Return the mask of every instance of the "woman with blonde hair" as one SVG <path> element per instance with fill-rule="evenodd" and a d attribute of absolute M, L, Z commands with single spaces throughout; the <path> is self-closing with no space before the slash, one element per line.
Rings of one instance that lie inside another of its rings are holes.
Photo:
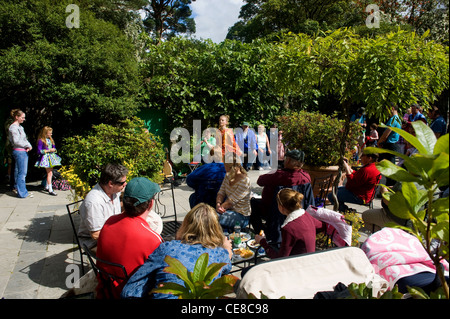
<path fill-rule="evenodd" d="M 268 244 L 265 236 L 255 235 L 255 242 L 261 244 L 270 258 L 277 258 L 307 253 L 315 251 L 316 228 L 322 228 L 322 222 L 314 218 L 302 208 L 303 194 L 289 188 L 282 188 L 277 195 L 277 202 L 279 211 L 287 217 L 281 227 L 281 237 L 282 239 L 279 251 Z"/>
<path fill-rule="evenodd" d="M 50 126 L 46 126 L 41 129 L 37 142 L 37 149 L 38 159 L 34 167 L 45 168 L 46 174 L 46 183 L 45 190 L 51 195 L 56 196 L 57 194 L 53 191 L 52 186 L 53 167 L 61 165 L 61 158 L 56 154 L 56 150 L 54 141 L 52 137 L 53 130 Z"/>
<path fill-rule="evenodd" d="M 216 198 L 216 210 L 219 215 L 219 222 L 225 230 L 231 232 L 238 221 L 242 229 L 247 227 L 249 223 L 251 211 L 250 203 L 251 189 L 251 183 L 246 171 L 241 164 L 238 156 L 233 153 L 228 153 L 225 157 L 225 168 L 226 174 Z"/>
<path fill-rule="evenodd" d="M 168 264 L 163 260 L 168 256 L 175 258 L 179 261 L 186 267 L 188 271 L 192 272 L 198 257 L 204 253 L 208 253 L 209 257 L 209 263 L 225 263 L 225 265 L 215 279 L 231 271 L 232 244 L 230 240 L 225 237 L 219 224 L 217 215 L 212 207 L 201 202 L 189 211 L 176 235 L 176 240 L 164 242 L 151 254 L 147 260 L 129 280 L 122 291 L 121 298 L 140 298 L 147 297 L 149 292 L 162 283 L 170 282 L 184 285 L 184 282 L 175 275 L 164 271 Z M 178 297 L 171 295 L 157 293 L 150 297 L 157 299 L 172 299 Z"/>

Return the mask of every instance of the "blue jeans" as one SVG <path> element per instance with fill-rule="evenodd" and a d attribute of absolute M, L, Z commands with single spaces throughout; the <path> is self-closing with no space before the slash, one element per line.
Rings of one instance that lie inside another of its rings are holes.
<path fill-rule="evenodd" d="M 27 174 L 28 164 L 28 153 L 24 151 L 19 151 L 13 150 L 12 154 L 14 158 L 15 162 L 14 177 L 15 181 L 15 185 L 17 189 L 18 197 L 23 198 L 28 197 L 28 192 L 26 188 L 26 184 L 25 179 Z"/>
<path fill-rule="evenodd" d="M 219 220 L 219 222 L 222 227 L 224 231 L 231 232 L 234 230 L 234 225 L 235 227 L 236 222 L 239 222 L 242 229 L 246 228 L 249 224 L 250 216 L 245 216 L 237 212 L 231 211 L 232 210 L 227 210 L 226 212 L 222 214 L 218 214 Z"/>
<path fill-rule="evenodd" d="M 337 195 L 339 206 L 338 211 L 342 212 L 349 208 L 348 207 L 345 203 L 350 203 L 362 205 L 364 204 L 364 201 L 355 195 L 343 186 L 339 186 L 341 187 L 338 187 Z M 328 196 L 329 201 L 333 204 L 334 204 L 332 193 L 329 193 Z"/>

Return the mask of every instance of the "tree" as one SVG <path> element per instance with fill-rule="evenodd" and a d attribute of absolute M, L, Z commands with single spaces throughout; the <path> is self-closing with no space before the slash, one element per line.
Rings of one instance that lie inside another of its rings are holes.
<path fill-rule="evenodd" d="M 314 0 L 301 1 L 297 0 L 245 0 L 246 4 L 241 7 L 239 18 L 241 19 L 233 26 L 229 30 L 227 38 L 250 42 L 254 39 L 267 36 L 281 32 L 305 33 L 311 35 L 316 33 L 320 30 L 324 31 L 341 27 L 350 26 L 363 23 L 364 20 L 361 19 L 356 11 L 357 7 L 353 6 L 352 1 L 332 0 L 334 1 Z"/>
<path fill-rule="evenodd" d="M 31 1 L 3 1 L 0 7 L 0 24 L 1 34 L 0 49 L 2 53 L 0 57 L 0 103 L 2 107 L 23 109 L 27 114 L 28 123 L 33 124 L 27 131 L 33 138 L 44 124 L 52 126 L 58 139 L 90 129 L 92 125 L 102 122 L 111 123 L 134 114 L 140 106 L 137 96 L 140 82 L 136 49 L 128 37 L 115 25 L 98 18 L 86 7 L 80 4 L 80 28 L 67 28 L 66 23 L 66 6 L 72 1 L 41 0 Z"/>
<path fill-rule="evenodd" d="M 181 33 L 186 33 L 188 34 L 195 33 L 195 22 L 193 18 L 191 18 L 192 12 L 189 6 L 194 0 L 148 0 L 148 4 L 144 8 L 146 15 L 144 19 L 144 25 L 148 33 L 150 33 L 155 40 L 159 43 L 165 38 L 170 38 Z"/>
<path fill-rule="evenodd" d="M 412 104 L 419 102 L 426 110 L 442 91 L 449 86 L 449 73 L 448 48 L 433 41 L 426 41 L 427 34 L 418 37 L 414 32 L 400 31 L 372 38 L 361 38 L 349 29 L 339 29 L 325 36 L 312 39 L 304 35 L 290 35 L 285 42 L 275 48 L 269 66 L 269 72 L 274 78 L 274 82 L 279 89 L 285 92 L 297 90 L 301 92 L 317 90 L 323 94 L 333 94 L 339 102 L 337 110 L 347 121 L 341 141 L 341 157 L 345 154 L 345 142 L 348 138 L 350 111 L 355 104 L 362 103 L 366 106 L 366 113 L 383 121 L 387 119 L 391 104 L 398 104 L 403 111 Z M 342 169 L 343 158 L 340 165 Z"/>
<path fill-rule="evenodd" d="M 150 108 L 162 109 L 168 116 L 174 127 L 182 125 L 189 129 L 193 119 L 201 119 L 205 125 L 216 126 L 219 114 L 230 114 L 233 127 L 244 121 L 254 124 L 262 122 L 269 126 L 283 105 L 278 94 L 274 90 L 264 67 L 271 50 L 271 45 L 263 41 L 256 41 L 251 44 L 244 44 L 237 41 L 226 40 L 218 45 L 209 40 L 205 41 L 188 39 L 177 37 L 156 46 L 152 46 L 143 62 L 142 70 L 144 79 L 143 96 L 145 104 Z"/>

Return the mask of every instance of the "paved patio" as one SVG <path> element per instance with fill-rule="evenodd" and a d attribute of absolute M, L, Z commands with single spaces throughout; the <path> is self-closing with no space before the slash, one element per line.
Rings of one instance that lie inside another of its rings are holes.
<path fill-rule="evenodd" d="M 41 191 L 40 182 L 27 183 L 29 191 L 33 192 L 35 198 L 19 199 L 11 192 L 0 190 L 0 298 L 11 299 L 57 299 L 67 290 L 66 281 L 73 272 L 69 266 L 73 264 L 79 265 L 79 256 L 77 247 L 74 243 L 73 234 L 65 205 L 71 202 L 70 191 L 56 191 L 59 196 L 51 196 Z M 193 190 L 184 183 L 174 189 L 178 220 L 182 221 L 189 209 L 188 197 Z M 171 192 L 166 190 L 161 196 L 161 202 L 167 207 L 167 215 L 171 215 L 173 211 Z M 269 171 L 250 171 L 249 176 L 251 180 L 253 190 L 260 193 L 261 189 L 256 183 L 258 176 Z M 380 207 L 380 199 L 375 199 L 374 207 Z M 363 207 L 357 205 L 353 206 L 360 211 L 365 211 Z M 361 240 L 365 239 L 364 234 Z"/>

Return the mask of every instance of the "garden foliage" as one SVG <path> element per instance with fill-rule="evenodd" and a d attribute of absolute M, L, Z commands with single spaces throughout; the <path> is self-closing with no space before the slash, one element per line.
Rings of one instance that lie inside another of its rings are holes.
<path fill-rule="evenodd" d="M 122 120 L 115 126 L 104 124 L 97 125 L 93 127 L 93 131 L 86 136 L 76 136 L 65 139 L 62 148 L 62 152 L 67 162 L 68 167 L 63 171 L 63 176 L 68 179 L 72 187 L 79 190 L 78 196 L 85 197 L 81 192 L 85 192 L 98 182 L 103 167 L 109 163 L 118 163 L 127 167 L 129 171 L 127 180 L 139 176 L 145 176 L 156 182 L 162 182 L 162 176 L 161 174 L 165 155 L 160 139 L 146 130 L 143 121 L 137 118 Z"/>

